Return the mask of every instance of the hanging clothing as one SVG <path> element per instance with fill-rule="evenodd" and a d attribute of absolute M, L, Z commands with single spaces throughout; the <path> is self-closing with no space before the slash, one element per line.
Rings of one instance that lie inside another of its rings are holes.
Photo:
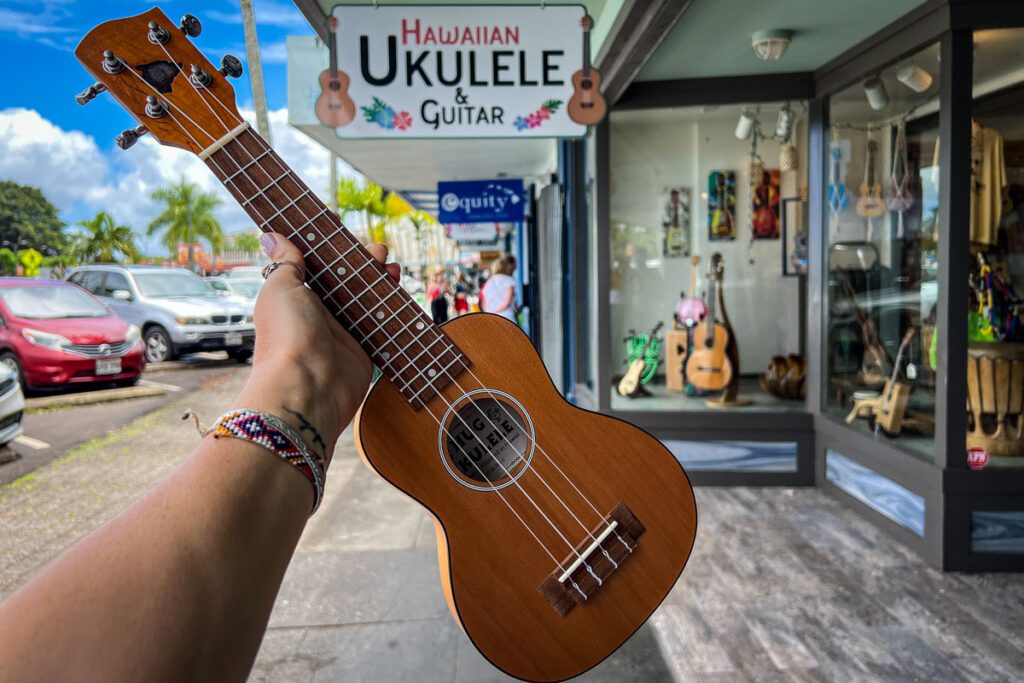
<path fill-rule="evenodd" d="M 971 170 L 972 197 L 971 202 L 971 241 L 992 246 L 998 242 L 998 231 L 1002 217 L 1003 194 L 1007 184 L 1007 178 L 1003 153 L 1003 137 L 999 131 L 993 128 L 984 127 L 972 121 Z"/>

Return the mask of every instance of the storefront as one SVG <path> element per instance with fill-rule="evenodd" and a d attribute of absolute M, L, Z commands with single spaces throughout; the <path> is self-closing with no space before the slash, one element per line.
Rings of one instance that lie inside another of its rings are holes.
<path fill-rule="evenodd" d="M 774 22 L 817 27 L 791 33 L 794 70 L 786 72 L 786 57 L 755 73 L 695 74 L 685 59 L 685 40 L 717 26 L 717 41 L 750 41 L 749 22 L 722 29 L 731 1 L 708 6 L 697 1 L 632 74 L 604 122 L 582 144 L 569 144 L 563 155 L 577 164 L 566 191 L 577 231 L 565 245 L 578 271 L 564 299 L 573 305 L 564 364 L 579 403 L 639 424 L 658 436 L 686 466 L 696 484 L 818 485 L 898 538 L 937 567 L 953 570 L 1021 570 L 1024 562 L 1024 304 L 1015 291 L 1024 281 L 1024 2 L 868 3 L 856 11 L 875 13 L 848 23 L 795 14 L 797 2 L 776 4 Z M 701 307 L 713 310 L 717 326 L 698 326 Z M 606 53 L 600 61 L 614 79 L 616 59 Z M 621 379 L 637 369 L 639 390 Z M 800 41 L 817 42 L 815 50 L 799 51 Z M 646 339 L 660 322 L 653 345 Z"/>

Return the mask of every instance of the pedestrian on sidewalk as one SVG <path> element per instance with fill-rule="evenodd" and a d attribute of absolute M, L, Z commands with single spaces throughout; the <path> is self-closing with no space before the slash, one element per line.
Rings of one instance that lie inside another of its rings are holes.
<path fill-rule="evenodd" d="M 427 297 L 430 304 L 431 315 L 434 323 L 439 325 L 447 322 L 449 317 L 448 313 L 449 305 L 448 301 L 449 287 L 447 281 L 447 277 L 444 268 L 439 266 L 434 272 L 431 279 L 431 285 L 428 290 Z"/>
<path fill-rule="evenodd" d="M 469 287 L 465 275 L 462 270 L 457 271 L 454 289 L 454 308 L 456 316 L 460 316 L 469 312 Z"/>
<path fill-rule="evenodd" d="M 516 270 L 517 264 L 515 257 L 510 254 L 505 254 L 495 261 L 491 268 L 492 275 L 482 288 L 481 295 L 483 302 L 483 311 L 498 314 L 518 324 L 517 314 L 518 310 L 515 298 L 515 281 L 512 276 Z"/>
<path fill-rule="evenodd" d="M 0 682 L 79 680 L 112 681 L 245 681 L 258 652 L 281 581 L 309 516 L 317 505 L 336 441 L 352 419 L 370 384 L 371 360 L 306 285 L 302 253 L 284 237 L 270 233 L 260 240 L 272 264 L 255 306 L 256 342 L 252 372 L 233 408 L 205 433 L 226 438 L 205 438 L 176 471 L 127 510 L 78 543 L 0 605 Z M 383 265 L 388 252 L 382 245 L 370 245 L 369 251 Z M 397 282 L 400 272 L 396 263 L 385 267 Z"/>

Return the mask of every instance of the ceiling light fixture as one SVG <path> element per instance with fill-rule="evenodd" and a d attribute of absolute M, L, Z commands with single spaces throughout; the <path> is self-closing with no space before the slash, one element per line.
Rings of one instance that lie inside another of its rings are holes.
<path fill-rule="evenodd" d="M 785 29 L 773 29 L 756 31 L 752 36 L 752 46 L 759 59 L 766 61 L 774 61 L 780 59 L 787 50 L 793 36 L 793 31 Z"/>
<path fill-rule="evenodd" d="M 754 124 L 754 117 L 749 111 L 743 111 L 741 114 L 734 133 L 735 137 L 739 140 L 748 140 L 752 133 Z"/>
<path fill-rule="evenodd" d="M 933 77 L 929 72 L 918 66 L 914 65 L 907 65 L 899 70 L 896 76 L 898 81 L 915 92 L 922 93 L 928 90 L 933 85 Z"/>
<path fill-rule="evenodd" d="M 885 108 L 890 100 L 884 84 L 880 77 L 875 76 L 865 80 L 862 84 L 870 107 L 875 111 L 879 111 Z"/>

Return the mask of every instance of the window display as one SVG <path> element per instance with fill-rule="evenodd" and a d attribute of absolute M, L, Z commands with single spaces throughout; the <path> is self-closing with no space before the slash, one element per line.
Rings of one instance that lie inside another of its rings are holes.
<path fill-rule="evenodd" d="M 857 429 L 893 443 L 921 457 L 932 458 L 935 419 L 935 342 L 937 290 L 936 283 L 939 193 L 938 139 L 939 51 L 937 43 L 830 98 L 830 131 L 825 203 L 826 283 L 823 412 Z"/>
<path fill-rule="evenodd" d="M 804 407 L 800 301 L 804 278 L 789 277 L 806 271 L 806 163 L 806 106 L 798 102 L 612 112 L 610 119 L 610 309 L 611 387 L 612 410 L 675 411 L 717 408 L 802 411 Z"/>
<path fill-rule="evenodd" d="M 1024 107 L 1024 76 L 1019 72 L 1024 60 L 1024 29 L 1001 29 L 975 32 L 973 121 L 971 131 L 971 200 L 970 227 L 972 259 L 968 285 L 969 291 L 967 382 L 967 454 L 969 466 L 1024 466 L 1024 302 L 1017 294 L 1024 289 Z"/>

